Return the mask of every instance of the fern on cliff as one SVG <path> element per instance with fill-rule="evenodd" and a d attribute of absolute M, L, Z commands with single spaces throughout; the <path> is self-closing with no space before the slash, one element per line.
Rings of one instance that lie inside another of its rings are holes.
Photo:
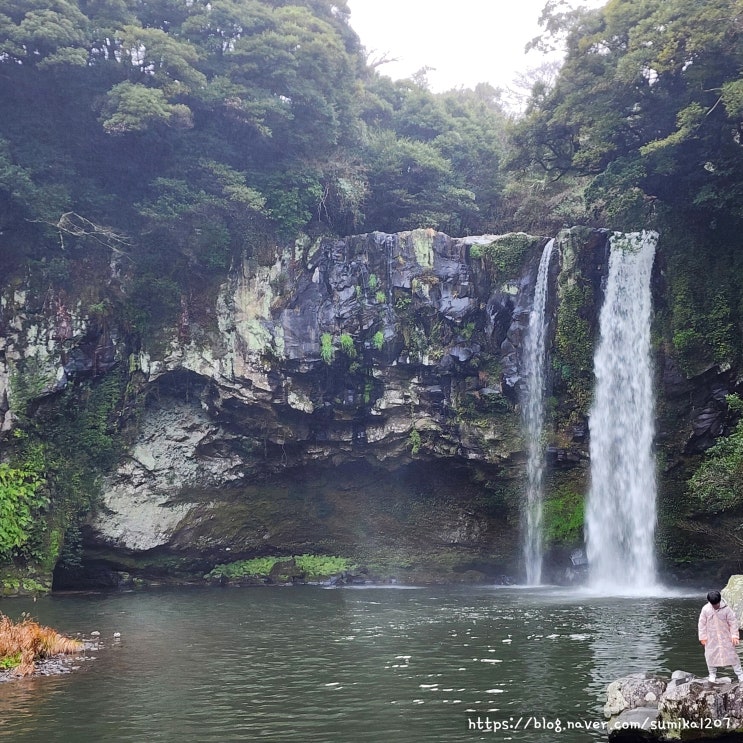
<path fill-rule="evenodd" d="M 37 513 L 49 503 L 41 489 L 45 481 L 35 469 L 28 467 L 12 467 L 4 462 L 0 466 L 0 558 L 9 559 L 14 551 L 22 547 L 29 541 Z"/>

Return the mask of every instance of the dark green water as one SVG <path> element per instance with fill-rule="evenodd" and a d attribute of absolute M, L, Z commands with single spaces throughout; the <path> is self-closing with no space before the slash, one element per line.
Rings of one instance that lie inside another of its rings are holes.
<path fill-rule="evenodd" d="M 696 619 L 704 597 L 651 599 L 596 598 L 560 590 L 503 588 L 343 589 L 273 588 L 175 590 L 121 594 L 55 596 L 33 603 L 23 600 L 2 601 L 0 610 L 16 619 L 23 610 L 66 633 L 100 631 L 104 646 L 72 674 L 0 684 L 0 738 L 21 742 L 173 741 L 396 742 L 507 740 L 575 743 L 607 739 L 603 733 L 568 729 L 569 722 L 601 722 L 602 694 L 608 682 L 626 673 L 649 670 L 668 672 L 680 668 L 701 674 L 706 670 L 696 636 Z M 468 717 L 493 722 L 543 720 L 554 729 L 488 732 L 468 729 Z M 121 632 L 121 642 L 112 642 L 113 632 Z"/>

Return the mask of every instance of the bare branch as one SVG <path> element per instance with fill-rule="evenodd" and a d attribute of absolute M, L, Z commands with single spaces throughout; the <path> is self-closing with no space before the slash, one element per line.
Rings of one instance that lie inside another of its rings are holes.
<path fill-rule="evenodd" d="M 366 63 L 368 67 L 375 69 L 385 64 L 397 62 L 399 61 L 399 57 L 389 57 L 390 52 L 384 52 L 378 56 L 372 56 L 377 54 L 377 50 L 372 50 L 367 53 Z"/>
<path fill-rule="evenodd" d="M 714 111 L 717 107 L 722 101 L 722 96 L 720 96 L 712 107 L 706 112 L 705 117 L 706 117 L 713 113 Z"/>
<path fill-rule="evenodd" d="M 63 249 L 64 249 L 64 235 L 71 235 L 78 238 L 90 238 L 119 255 L 129 255 L 122 248 L 131 244 L 128 236 L 116 232 L 111 228 L 99 225 L 84 217 L 71 211 L 62 214 L 57 223 L 52 223 L 41 220 L 32 220 L 36 222 L 42 222 L 51 226 L 59 231 Z"/>

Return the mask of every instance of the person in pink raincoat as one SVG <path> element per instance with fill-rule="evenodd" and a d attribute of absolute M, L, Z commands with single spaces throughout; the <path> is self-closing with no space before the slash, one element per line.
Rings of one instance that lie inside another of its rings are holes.
<path fill-rule="evenodd" d="M 707 595 L 708 603 L 702 608 L 698 623 L 698 637 L 705 650 L 705 658 L 709 674 L 708 680 L 712 683 L 716 681 L 717 668 L 721 666 L 732 666 L 739 682 L 743 682 L 743 668 L 735 646 L 739 645 L 739 625 L 735 613 L 722 599 L 719 591 L 710 591 Z"/>

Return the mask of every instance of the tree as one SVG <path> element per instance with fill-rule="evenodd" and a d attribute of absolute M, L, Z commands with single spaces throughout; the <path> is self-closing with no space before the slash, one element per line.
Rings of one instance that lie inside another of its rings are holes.
<path fill-rule="evenodd" d="M 274 10 L 271 26 L 258 33 L 239 37 L 230 53 L 230 80 L 239 96 L 240 105 L 247 105 L 263 135 L 264 157 L 273 158 L 279 153 L 289 153 L 297 158 L 316 158 L 329 153 L 336 146 L 352 136 L 353 106 L 356 61 L 346 50 L 342 40 L 330 24 L 312 15 L 310 11 L 300 6 L 288 5 Z"/>
<path fill-rule="evenodd" d="M 370 136 L 366 145 L 365 159 L 368 163 L 370 178 L 370 196 L 366 212 L 366 222 L 378 230 L 391 231 L 437 226 L 446 220 L 456 204 L 447 204 L 447 196 L 451 193 L 455 201 L 457 196 L 448 190 L 452 179 L 451 165 L 432 144 L 395 136 L 394 132 L 382 131 Z M 474 194 L 461 195 L 474 203 Z"/>
<path fill-rule="evenodd" d="M 4 0 L 0 5 L 0 64 L 8 65 L 17 64 L 48 68 L 58 65 L 73 65 L 84 66 L 88 59 L 86 49 L 89 39 L 88 19 L 79 9 L 76 3 L 59 0 L 48 2 L 13 0 Z"/>
<path fill-rule="evenodd" d="M 138 211 L 143 218 L 142 237 L 147 243 L 158 246 L 162 253 L 168 248 L 186 257 L 191 267 L 226 270 L 229 266 L 233 257 L 251 249 L 250 240 L 254 233 L 250 223 L 267 217 L 266 201 L 262 194 L 247 183 L 245 175 L 220 162 L 202 158 L 198 162 L 182 170 L 180 178 L 157 178 L 151 183 L 143 201 L 138 204 Z"/>
<path fill-rule="evenodd" d="M 443 94 L 432 94 L 422 80 L 393 81 L 375 75 L 366 83 L 361 114 L 367 126 L 364 159 L 369 185 L 369 197 L 364 208 L 366 229 L 408 229 L 422 226 L 438 228 L 454 234 L 471 234 L 484 231 L 498 219 L 503 185 L 500 164 L 505 141 L 506 117 L 500 104 L 499 92 L 485 84 L 474 90 L 453 90 Z"/>
<path fill-rule="evenodd" d="M 743 165 L 739 71 L 743 60 L 743 44 L 739 28 L 740 4 L 735 0 L 711 0 L 697 4 L 674 0 L 613 0 L 605 8 L 580 15 L 568 32 L 566 62 L 552 91 L 537 91 L 527 117 L 516 133 L 516 166 L 538 165 L 555 179 L 571 173 L 595 179 L 586 194 L 599 212 L 618 196 L 625 196 L 625 209 L 637 219 L 639 209 L 647 216 L 657 200 L 673 206 L 686 205 L 704 212 L 732 210 L 742 216 L 739 194 Z"/>
<path fill-rule="evenodd" d="M 460 234 L 482 231 L 499 218 L 505 122 L 497 91 L 487 88 L 434 95 L 426 87 L 424 77 L 395 83 L 366 66 L 358 37 L 349 26 L 346 0 L 153 0 L 144 4 L 118 0 L 60 0 L 40 5 L 38 0 L 0 0 L 0 101 L 6 114 L 1 120 L 0 217 L 5 228 L 0 243 L 33 225 L 28 251 L 56 235 L 42 231 L 68 213 L 132 236 L 131 255 L 149 265 L 163 251 L 203 265 L 200 256 L 218 254 L 222 264 L 257 226 L 292 241 L 300 231 L 348 233 L 365 229 L 404 229 L 422 224 Z M 249 194 L 241 217 L 234 196 Z"/>
<path fill-rule="evenodd" d="M 130 132 L 140 132 L 148 130 L 156 123 L 162 123 L 171 126 L 190 127 L 192 123 L 191 111 L 186 105 L 169 103 L 165 94 L 161 89 L 144 87 L 127 81 L 117 84 L 108 92 L 106 101 L 102 109 L 100 119 L 105 131 L 110 134 L 122 134 Z"/>

